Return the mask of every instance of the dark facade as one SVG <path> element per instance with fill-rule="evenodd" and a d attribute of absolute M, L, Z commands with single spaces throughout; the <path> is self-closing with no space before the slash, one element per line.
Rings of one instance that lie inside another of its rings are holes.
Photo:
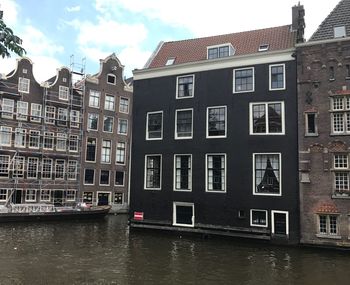
<path fill-rule="evenodd" d="M 112 211 L 127 211 L 129 202 L 128 198 L 129 180 L 129 163 L 131 140 L 132 88 L 123 80 L 123 67 L 116 56 L 113 54 L 102 61 L 99 73 L 93 76 L 88 75 L 82 84 L 84 85 L 85 98 L 84 105 L 84 127 L 82 147 L 81 197 L 85 203 L 103 205 L 112 205 Z"/>
<path fill-rule="evenodd" d="M 149 61 L 146 69 L 134 71 L 133 155 L 132 160 L 130 215 L 131 226 L 229 235 L 297 243 L 299 234 L 299 222 L 297 164 L 297 115 L 296 62 L 293 54 L 297 31 L 291 31 L 289 26 L 282 34 L 277 33 L 280 28 L 248 32 L 243 35 L 232 34 L 232 42 L 229 35 L 167 43 L 163 44 Z M 254 34 L 254 40 L 260 32 L 259 42 L 248 41 L 248 50 L 239 49 L 240 42 L 234 42 L 241 36 L 247 39 Z M 190 54 L 186 62 L 178 62 L 186 52 L 181 45 L 196 46 L 199 55 Z M 277 34 L 282 38 L 290 37 L 289 47 L 280 47 L 270 44 Z M 200 60 L 202 51 L 209 57 Z"/>
<path fill-rule="evenodd" d="M 350 246 L 349 238 L 350 234 L 349 229 L 350 198 L 349 177 L 350 172 L 349 155 L 350 84 L 350 0 L 342 0 L 323 22 L 308 42 L 297 47 L 298 75 L 298 99 L 299 111 L 298 115 L 299 143 L 300 197 L 301 233 L 301 243 L 317 245 L 342 246 Z"/>

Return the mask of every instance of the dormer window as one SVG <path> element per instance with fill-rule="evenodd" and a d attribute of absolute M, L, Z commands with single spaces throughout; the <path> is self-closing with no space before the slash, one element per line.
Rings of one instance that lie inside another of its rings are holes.
<path fill-rule="evenodd" d="M 334 27 L 334 38 L 339 38 L 346 37 L 346 31 L 345 26 L 340 26 L 338 27 Z"/>
<path fill-rule="evenodd" d="M 175 61 L 175 58 L 168 58 L 165 64 L 165 66 L 173 65 Z"/>
<path fill-rule="evenodd" d="M 207 47 L 207 59 L 211 59 L 220 58 L 231 56 L 235 54 L 235 50 L 231 44 L 222 44 L 224 45 L 212 46 Z"/>
<path fill-rule="evenodd" d="M 116 83 L 116 76 L 113 74 L 108 74 L 107 77 L 107 83 L 115 85 Z"/>
<path fill-rule="evenodd" d="M 267 51 L 269 48 L 269 44 L 261 44 L 259 47 L 258 51 L 260 52 Z"/>

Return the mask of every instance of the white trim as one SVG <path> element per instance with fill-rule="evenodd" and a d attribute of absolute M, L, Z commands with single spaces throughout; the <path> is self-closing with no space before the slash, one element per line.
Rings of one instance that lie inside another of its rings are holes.
<path fill-rule="evenodd" d="M 274 216 L 275 213 L 284 214 L 285 214 L 286 218 L 286 235 L 289 235 L 289 212 L 287 211 L 271 210 L 271 233 L 273 234 L 275 233 Z"/>
<path fill-rule="evenodd" d="M 270 101 L 266 102 L 250 102 L 249 105 L 249 127 L 250 125 L 249 131 L 249 135 L 255 135 L 259 136 L 264 135 L 285 135 L 285 108 L 284 101 L 274 101 L 268 102 Z M 281 104 L 281 117 L 282 131 L 279 133 L 269 133 L 268 110 L 268 105 L 270 104 Z M 264 133 L 254 133 L 253 130 L 254 129 L 253 122 L 253 106 L 256 105 L 262 105 L 264 104 L 265 106 L 265 124 L 266 132 Z"/>
<path fill-rule="evenodd" d="M 96 171 L 95 170 L 97 169 L 91 168 L 84 168 L 84 174 L 83 181 L 83 185 L 88 185 L 86 186 L 91 185 L 95 185 L 95 175 Z M 93 182 L 94 183 L 90 184 L 85 183 L 86 174 L 86 170 L 93 170 Z"/>
<path fill-rule="evenodd" d="M 281 153 L 273 152 L 260 152 L 258 153 L 253 153 L 253 160 L 252 158 L 253 166 L 252 172 L 253 176 L 253 195 L 262 196 L 282 196 L 282 164 Z M 255 188 L 256 188 L 255 181 L 255 156 L 257 155 L 278 155 L 279 157 L 279 186 L 280 190 L 278 194 L 270 193 L 256 193 Z"/>
<path fill-rule="evenodd" d="M 176 99 L 182 100 L 183 99 L 193 98 L 194 97 L 195 87 L 195 74 L 187 74 L 189 75 L 185 75 L 177 76 L 176 81 Z M 179 98 L 178 93 L 179 79 L 186 77 L 192 77 L 192 96 L 188 96 L 180 97 Z"/>
<path fill-rule="evenodd" d="M 104 115 L 103 118 L 103 126 L 102 130 L 105 134 L 106 133 L 112 134 L 114 130 L 114 118 L 115 117 L 111 116 Z M 105 131 L 105 119 L 107 118 L 112 118 L 112 130 L 110 131 Z"/>
<path fill-rule="evenodd" d="M 133 70 L 134 81 L 138 80 L 170 76 L 181 74 L 190 74 L 203 71 L 215 70 L 219 69 L 232 68 L 270 63 L 275 63 L 287 61 L 295 61 L 293 55 L 296 49 L 292 48 L 281 51 L 272 51 L 261 53 L 258 52 L 253 54 L 239 56 L 229 57 L 220 58 L 211 60 L 202 60 L 200 61 L 161 67 L 157 68 L 144 69 L 138 70 Z"/>
<path fill-rule="evenodd" d="M 146 115 L 146 140 L 162 140 L 163 138 L 163 111 L 161 110 L 162 111 L 157 111 L 147 112 Z M 158 114 L 156 113 L 161 113 L 162 117 L 161 128 L 161 134 L 160 138 L 149 138 L 148 133 L 148 125 L 149 115 L 152 114 Z"/>
<path fill-rule="evenodd" d="M 130 106 L 130 99 L 126 97 L 120 96 L 119 101 L 119 113 L 128 114 L 129 114 Z M 125 112 L 121 111 L 120 109 L 121 105 L 121 100 L 124 99 L 128 101 L 128 106 L 127 104 L 128 110 L 129 111 Z"/>
<path fill-rule="evenodd" d="M 255 227 L 262 227 L 267 228 L 268 226 L 268 212 L 267 210 L 257 209 L 250 209 L 250 226 Z M 253 211 L 258 212 L 265 212 L 266 223 L 267 224 L 263 225 L 254 224 L 252 220 L 252 213 Z"/>
<path fill-rule="evenodd" d="M 127 136 L 127 135 L 129 131 L 129 124 L 128 119 L 122 118 L 118 118 L 117 133 L 117 134 L 125 136 Z M 120 131 L 120 121 L 122 120 L 126 121 L 127 125 L 126 123 L 126 133 L 122 133 L 118 132 Z"/>
<path fill-rule="evenodd" d="M 106 83 L 112 85 L 116 85 L 117 79 L 116 75 L 113 74 L 113 73 L 109 73 L 107 74 Z M 108 82 L 108 77 L 110 76 L 114 77 L 114 83 Z"/>
<path fill-rule="evenodd" d="M 195 215 L 194 203 L 184 202 L 173 202 L 173 226 L 191 227 L 194 227 Z M 176 223 L 176 206 L 183 206 L 192 207 L 192 224 L 184 224 Z"/>
<path fill-rule="evenodd" d="M 99 114 L 95 113 L 92 113 L 88 112 L 87 115 L 87 124 L 86 128 L 87 126 L 87 131 L 98 131 L 99 127 Z M 89 119 L 90 121 L 89 115 L 96 115 L 97 117 L 96 116 L 97 120 L 97 127 L 98 128 L 94 129 L 89 128 Z"/>
<path fill-rule="evenodd" d="M 88 137 L 87 135 L 86 139 L 85 148 L 85 157 L 84 161 L 87 163 L 96 163 L 97 152 L 98 148 L 98 139 L 94 137 Z M 89 139 L 94 139 L 95 141 L 95 157 L 93 161 L 88 161 L 87 158 L 88 141 L 88 139 Z"/>
<path fill-rule="evenodd" d="M 251 93 L 255 92 L 255 67 L 247 67 L 243 68 L 233 69 L 233 86 L 232 92 L 233 94 L 246 93 Z M 252 88 L 251 90 L 237 91 L 236 88 L 236 71 L 248 70 L 251 69 L 252 71 L 252 79 L 253 83 L 252 84 Z"/>
<path fill-rule="evenodd" d="M 175 132 L 174 136 L 175 140 L 181 140 L 192 139 L 193 137 L 193 115 L 194 113 L 193 108 L 189 108 L 185 109 L 176 109 L 175 112 L 175 126 L 174 128 Z M 192 116 L 191 117 L 191 136 L 181 137 L 178 136 L 177 123 L 177 115 L 178 111 L 191 111 Z"/>
<path fill-rule="evenodd" d="M 126 165 L 127 159 L 127 147 L 128 143 L 125 141 L 117 141 L 116 146 L 116 147 L 115 164 L 118 165 Z M 123 143 L 124 145 L 123 152 L 124 150 L 123 159 L 124 157 L 123 163 L 118 162 L 117 158 L 118 152 L 118 145 L 119 143 Z"/>
<path fill-rule="evenodd" d="M 205 189 L 206 193 L 226 193 L 227 191 L 227 154 L 225 153 L 206 153 L 205 156 Z M 224 164 L 225 170 L 224 179 L 224 183 L 225 189 L 223 190 L 209 190 L 208 187 L 208 156 L 224 156 Z"/>
<path fill-rule="evenodd" d="M 221 106 L 210 106 L 206 108 L 206 138 L 209 139 L 223 138 L 227 138 L 227 106 L 223 105 Z M 219 108 L 224 108 L 225 110 L 225 135 L 221 136 L 209 136 L 209 122 L 208 117 L 209 113 L 209 109 L 216 109 Z"/>
<path fill-rule="evenodd" d="M 125 203 L 125 196 L 123 192 L 114 191 L 113 194 L 113 204 L 116 205 L 121 205 Z M 115 203 L 115 198 L 116 194 L 121 194 L 122 196 L 122 202 L 120 203 Z"/>
<path fill-rule="evenodd" d="M 286 90 L 286 72 L 285 63 L 281 63 L 279 64 L 273 64 L 269 65 L 269 91 Z M 276 67 L 277 66 L 283 66 L 283 87 L 281 88 L 272 88 L 271 83 L 272 83 L 271 80 L 271 71 L 272 67 Z"/>
<path fill-rule="evenodd" d="M 144 190 L 161 190 L 162 188 L 162 154 L 147 154 L 146 156 L 145 154 L 144 167 Z M 147 158 L 150 156 L 159 156 L 160 158 L 160 187 L 158 188 L 147 188 Z"/>
<path fill-rule="evenodd" d="M 114 173 L 115 178 L 114 181 L 114 186 L 117 187 L 124 187 L 125 185 L 125 171 L 115 170 Z M 123 184 L 121 185 L 117 185 L 116 182 L 116 172 L 122 172 L 123 174 Z"/>
<path fill-rule="evenodd" d="M 111 111 L 115 111 L 116 99 L 114 95 L 109 93 L 105 93 L 104 100 L 104 110 Z M 113 109 L 110 109 L 106 108 L 106 99 L 107 95 L 109 97 L 113 97 Z"/>
<path fill-rule="evenodd" d="M 224 57 L 220 57 L 219 55 L 221 46 L 222 47 L 228 47 L 229 49 L 229 53 L 227 57 L 232 56 L 235 54 L 236 50 L 231 43 L 222 43 L 224 44 L 220 44 L 208 46 L 207 47 L 206 59 L 208 60 L 212 60 L 213 59 L 209 59 L 209 49 L 213 49 L 217 48 L 218 50 L 218 56 L 217 58 L 226 58 Z M 212 58 L 215 59 L 217 59 L 216 58 Z"/>
<path fill-rule="evenodd" d="M 173 191 L 180 192 L 192 192 L 192 183 L 193 171 L 193 167 L 192 154 L 174 154 L 173 165 Z M 178 156 L 189 156 L 190 158 L 190 168 L 189 185 L 189 189 L 176 189 L 176 157 Z"/>
<path fill-rule="evenodd" d="M 39 158 L 37 157 L 28 157 L 27 162 L 27 179 L 38 179 L 39 162 Z M 30 170 L 29 172 L 30 162 L 29 164 L 30 159 L 33 159 L 35 162 L 36 166 L 35 173 L 35 177 L 29 177 L 29 174 Z"/>
<path fill-rule="evenodd" d="M 97 191 L 96 194 L 96 202 L 98 205 L 99 199 L 99 194 L 108 194 L 108 205 L 111 205 L 112 192 L 110 191 Z M 85 192 L 87 192 L 86 190 Z"/>
<path fill-rule="evenodd" d="M 0 146 L 4 146 L 11 147 L 12 143 L 12 127 L 5 126 L 3 125 L 4 126 L 0 126 Z M 2 136 L 4 135 L 9 136 L 9 140 L 10 142 L 9 144 L 3 143 L 2 142 Z M 5 132 L 4 129 L 7 129 Z"/>
<path fill-rule="evenodd" d="M 104 186 L 102 187 L 106 186 L 110 186 L 111 171 L 109 170 L 104 169 L 100 169 L 99 184 L 99 186 Z M 108 171 L 108 184 L 101 184 L 101 177 L 102 171 Z"/>

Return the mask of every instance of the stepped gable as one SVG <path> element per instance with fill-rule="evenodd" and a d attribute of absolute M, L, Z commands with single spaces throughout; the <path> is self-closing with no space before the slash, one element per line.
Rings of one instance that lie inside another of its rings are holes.
<path fill-rule="evenodd" d="M 320 25 L 316 31 L 311 37 L 308 41 L 317 41 L 330 39 L 334 39 L 334 27 L 345 26 L 346 30 L 346 36 L 349 37 L 350 35 L 350 0 L 341 0 L 333 10 L 327 17 Z"/>

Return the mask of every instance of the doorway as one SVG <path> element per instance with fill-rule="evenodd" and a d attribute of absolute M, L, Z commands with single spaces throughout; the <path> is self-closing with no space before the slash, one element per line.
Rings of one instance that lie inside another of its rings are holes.
<path fill-rule="evenodd" d="M 289 235 L 289 223 L 288 212 L 286 211 L 272 211 L 272 234 L 274 235 L 285 236 Z"/>
<path fill-rule="evenodd" d="M 110 193 L 108 192 L 98 192 L 97 199 L 97 205 L 109 205 L 110 197 Z"/>

